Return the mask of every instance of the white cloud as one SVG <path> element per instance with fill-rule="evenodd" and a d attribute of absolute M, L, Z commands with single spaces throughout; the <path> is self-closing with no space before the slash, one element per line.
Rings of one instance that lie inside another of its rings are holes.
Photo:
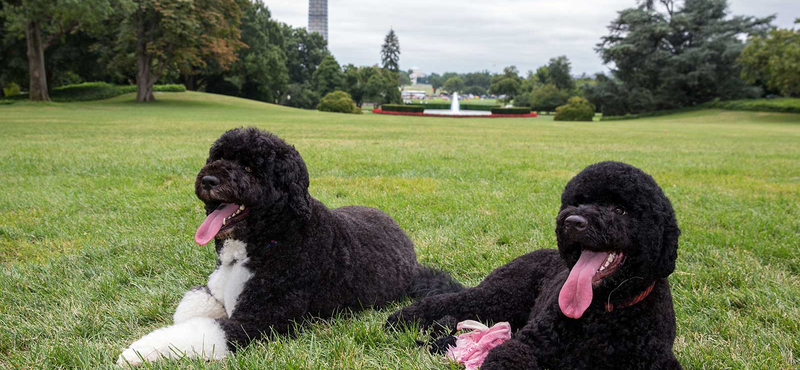
<path fill-rule="evenodd" d="M 467 72 L 487 69 L 496 72 L 509 65 L 516 65 L 521 71 L 534 70 L 556 56 L 565 55 L 571 60 L 574 74 L 599 72 L 606 69 L 593 49 L 602 35 L 608 34 L 606 27 L 620 10 L 637 5 L 635 0 L 580 1 L 576 0 L 498 0 L 488 1 L 466 0 L 409 0 L 401 1 L 329 0 L 329 23 L 330 49 L 341 64 L 372 65 L 380 62 L 380 49 L 384 36 L 393 27 L 401 40 L 401 68 L 406 69 L 416 65 L 427 72 Z M 800 2 L 793 0 L 735 0 L 730 2 L 733 14 L 764 16 L 779 13 L 775 24 L 781 27 L 792 27 L 794 19 L 800 16 Z M 275 19 L 298 27 L 307 27 L 308 0 L 265 0 Z"/>

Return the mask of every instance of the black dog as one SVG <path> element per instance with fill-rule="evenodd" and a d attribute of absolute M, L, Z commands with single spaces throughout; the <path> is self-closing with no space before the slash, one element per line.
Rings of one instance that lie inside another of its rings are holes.
<path fill-rule="evenodd" d="M 670 202 L 651 176 L 630 165 L 614 162 L 604 162 L 587 167 L 567 184 L 561 199 L 561 208 L 556 220 L 557 250 L 539 250 L 520 257 L 494 271 L 477 287 L 425 299 L 389 316 L 389 325 L 415 321 L 426 327 L 443 325 L 449 328 L 456 322 L 468 319 L 496 322 L 508 321 L 516 332 L 509 341 L 490 351 L 481 369 L 681 369 L 672 351 L 676 332 L 673 305 L 667 278 L 674 270 L 680 231 Z"/>
<path fill-rule="evenodd" d="M 197 175 L 195 190 L 199 199 L 203 201 L 208 215 L 195 236 L 197 244 L 205 244 L 215 239 L 218 256 L 217 265 L 207 284 L 188 291 L 174 314 L 174 325 L 156 331 L 142 338 L 122 353 L 118 362 L 136 365 L 163 357 L 186 356 L 219 359 L 264 334 L 291 332 L 296 322 L 308 316 L 329 317 L 338 311 L 357 311 L 367 307 L 378 307 L 405 297 L 420 297 L 438 293 L 459 291 L 463 288 L 445 273 L 418 265 L 412 242 L 394 220 L 379 210 L 357 206 L 329 209 L 308 194 L 309 176 L 304 162 L 297 151 L 278 137 L 254 128 L 228 130 L 213 144 L 206 164 Z"/>

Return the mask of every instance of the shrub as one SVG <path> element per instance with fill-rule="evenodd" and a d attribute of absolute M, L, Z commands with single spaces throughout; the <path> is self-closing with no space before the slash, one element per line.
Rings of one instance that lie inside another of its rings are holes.
<path fill-rule="evenodd" d="M 120 86 L 102 82 L 89 82 L 79 84 L 69 85 L 53 88 L 50 93 L 51 100 L 55 102 L 70 102 L 87 101 L 107 99 L 128 93 L 135 93 L 138 88 L 134 85 L 124 85 Z M 159 92 L 185 92 L 186 88 L 183 84 L 177 85 L 154 85 L 154 91 Z M 12 96 L 11 100 L 24 100 L 28 98 L 27 94 Z"/>
<path fill-rule="evenodd" d="M 595 113 L 595 106 L 582 97 L 576 97 L 569 98 L 568 104 L 556 108 L 556 114 L 554 118 L 555 121 L 592 121 Z"/>
<path fill-rule="evenodd" d="M 13 96 L 21 94 L 20 93 L 20 87 L 18 84 L 14 83 L 10 83 L 8 86 L 3 88 L 4 94 L 5 97 L 9 97 Z"/>
<path fill-rule="evenodd" d="M 800 98 L 783 98 L 779 99 L 764 99 L 744 100 L 722 101 L 715 101 L 704 105 L 710 108 L 714 108 L 730 110 L 745 111 L 777 112 L 782 113 L 800 113 Z"/>
<path fill-rule="evenodd" d="M 185 85 L 181 84 L 169 84 L 165 85 L 155 85 L 154 87 L 154 91 L 159 92 L 183 92 L 187 91 Z"/>
<path fill-rule="evenodd" d="M 124 91 L 118 90 L 116 86 L 103 82 L 89 82 L 79 84 L 67 85 L 51 89 L 50 96 L 53 101 L 67 102 L 74 101 L 84 101 L 108 99 L 122 94 Z"/>
<path fill-rule="evenodd" d="M 362 114 L 361 109 L 357 107 L 349 94 L 343 91 L 334 91 L 323 97 L 317 108 L 319 111 L 331 112 L 355 114 Z"/>
<path fill-rule="evenodd" d="M 530 114 L 531 112 L 531 108 L 527 107 L 516 107 L 512 108 L 497 108 L 491 109 L 492 114 Z"/>
<path fill-rule="evenodd" d="M 436 108 L 427 108 L 423 105 L 407 105 L 389 104 L 385 104 L 381 106 L 382 111 L 401 112 L 423 113 L 425 109 L 438 109 Z"/>

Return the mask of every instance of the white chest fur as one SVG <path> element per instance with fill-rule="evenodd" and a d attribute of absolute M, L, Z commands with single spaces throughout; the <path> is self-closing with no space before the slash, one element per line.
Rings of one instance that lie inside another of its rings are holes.
<path fill-rule="evenodd" d="M 209 280 L 207 285 L 212 295 L 218 300 L 223 303 L 228 317 L 232 315 L 236 307 L 239 296 L 242 292 L 246 283 L 253 275 L 251 271 L 243 265 L 249 260 L 246 251 L 246 244 L 240 241 L 228 239 L 224 242 L 223 247 L 219 255 L 220 263 L 219 267 L 209 276 Z"/>

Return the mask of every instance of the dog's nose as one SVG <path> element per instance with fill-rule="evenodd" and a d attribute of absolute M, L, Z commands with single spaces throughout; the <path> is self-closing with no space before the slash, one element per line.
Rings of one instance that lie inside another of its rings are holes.
<path fill-rule="evenodd" d="M 217 177 L 208 175 L 202 177 L 201 181 L 204 189 L 209 190 L 213 189 L 219 185 L 220 181 Z"/>
<path fill-rule="evenodd" d="M 571 230 L 582 231 L 586 229 L 588 225 L 588 221 L 582 216 L 576 215 L 572 215 L 567 217 L 565 221 L 566 229 Z"/>

